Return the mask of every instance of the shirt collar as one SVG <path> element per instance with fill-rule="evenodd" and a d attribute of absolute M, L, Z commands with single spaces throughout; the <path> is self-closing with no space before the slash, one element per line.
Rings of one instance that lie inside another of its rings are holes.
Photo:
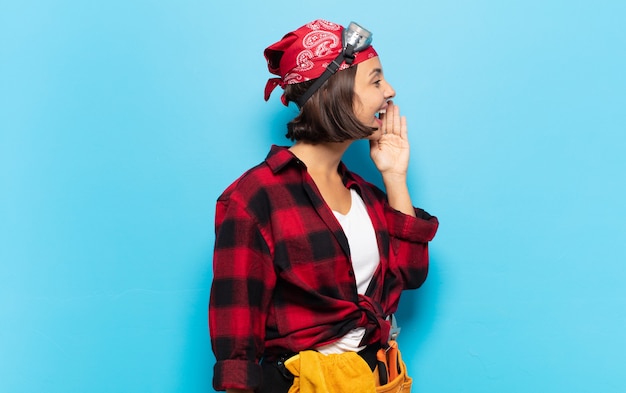
<path fill-rule="evenodd" d="M 341 177 L 344 184 L 347 188 L 352 188 L 354 187 L 356 183 L 352 172 L 348 170 L 347 166 L 342 162 L 339 163 L 338 171 Z"/>
<path fill-rule="evenodd" d="M 267 164 L 273 173 L 277 173 L 290 163 L 293 162 L 300 165 L 304 165 L 287 147 L 283 146 L 272 145 L 272 146 L 265 160 Z"/>
<path fill-rule="evenodd" d="M 285 146 L 272 145 L 272 146 L 265 160 L 267 164 L 273 173 L 277 173 L 291 163 L 294 163 L 306 169 L 306 165 Z M 338 170 L 346 187 L 351 188 L 355 181 L 352 173 L 347 168 L 343 162 L 340 162 Z"/>

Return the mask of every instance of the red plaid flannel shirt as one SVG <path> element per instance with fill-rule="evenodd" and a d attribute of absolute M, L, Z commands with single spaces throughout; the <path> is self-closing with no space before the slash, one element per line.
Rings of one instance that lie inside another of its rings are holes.
<path fill-rule="evenodd" d="M 438 226 L 437 219 L 420 209 L 415 209 L 417 218 L 400 213 L 389 206 L 382 191 L 340 165 L 339 170 L 346 187 L 356 189 L 364 201 L 376 233 L 380 254 L 380 263 L 365 295 L 358 295 L 351 262 L 348 241 L 333 213 L 322 198 L 304 164 L 286 148 L 273 146 L 265 161 L 244 174 L 219 197 L 216 210 L 216 235 L 213 264 L 214 274 L 209 307 L 209 325 L 213 348 L 217 361 L 214 370 L 214 387 L 218 390 L 229 388 L 254 389 L 261 384 L 260 358 L 309 349 L 335 341 L 352 329 L 363 325 L 367 332 L 363 343 L 386 342 L 390 325 L 383 318 L 396 311 L 402 290 L 419 287 L 425 280 L 428 268 L 428 243 L 434 236 Z"/>

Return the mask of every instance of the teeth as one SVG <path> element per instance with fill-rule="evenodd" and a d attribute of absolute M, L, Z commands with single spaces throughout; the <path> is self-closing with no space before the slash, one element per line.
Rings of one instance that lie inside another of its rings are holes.
<path fill-rule="evenodd" d="M 385 114 L 386 113 L 386 109 L 383 109 L 378 112 L 380 114 Z"/>

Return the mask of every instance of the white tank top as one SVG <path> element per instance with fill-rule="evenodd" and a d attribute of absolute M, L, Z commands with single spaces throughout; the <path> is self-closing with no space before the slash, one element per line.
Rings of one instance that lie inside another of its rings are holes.
<path fill-rule="evenodd" d="M 375 231 L 363 201 L 355 190 L 350 189 L 352 201 L 350 211 L 345 215 L 335 212 L 335 216 L 341 225 L 348 241 L 358 294 L 364 294 L 380 261 L 380 256 Z M 359 344 L 365 334 L 365 330 L 362 326 L 349 332 L 336 342 L 317 348 L 318 351 L 325 354 L 340 353 L 351 351 L 357 352 L 363 349 Z"/>

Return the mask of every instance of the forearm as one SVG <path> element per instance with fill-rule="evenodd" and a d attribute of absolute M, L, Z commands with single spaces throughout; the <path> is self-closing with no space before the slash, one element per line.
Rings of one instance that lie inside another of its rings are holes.
<path fill-rule="evenodd" d="M 400 175 L 383 175 L 383 181 L 386 191 L 389 204 L 391 207 L 405 214 L 415 217 L 415 211 L 410 196 L 406 180 L 406 176 Z"/>

